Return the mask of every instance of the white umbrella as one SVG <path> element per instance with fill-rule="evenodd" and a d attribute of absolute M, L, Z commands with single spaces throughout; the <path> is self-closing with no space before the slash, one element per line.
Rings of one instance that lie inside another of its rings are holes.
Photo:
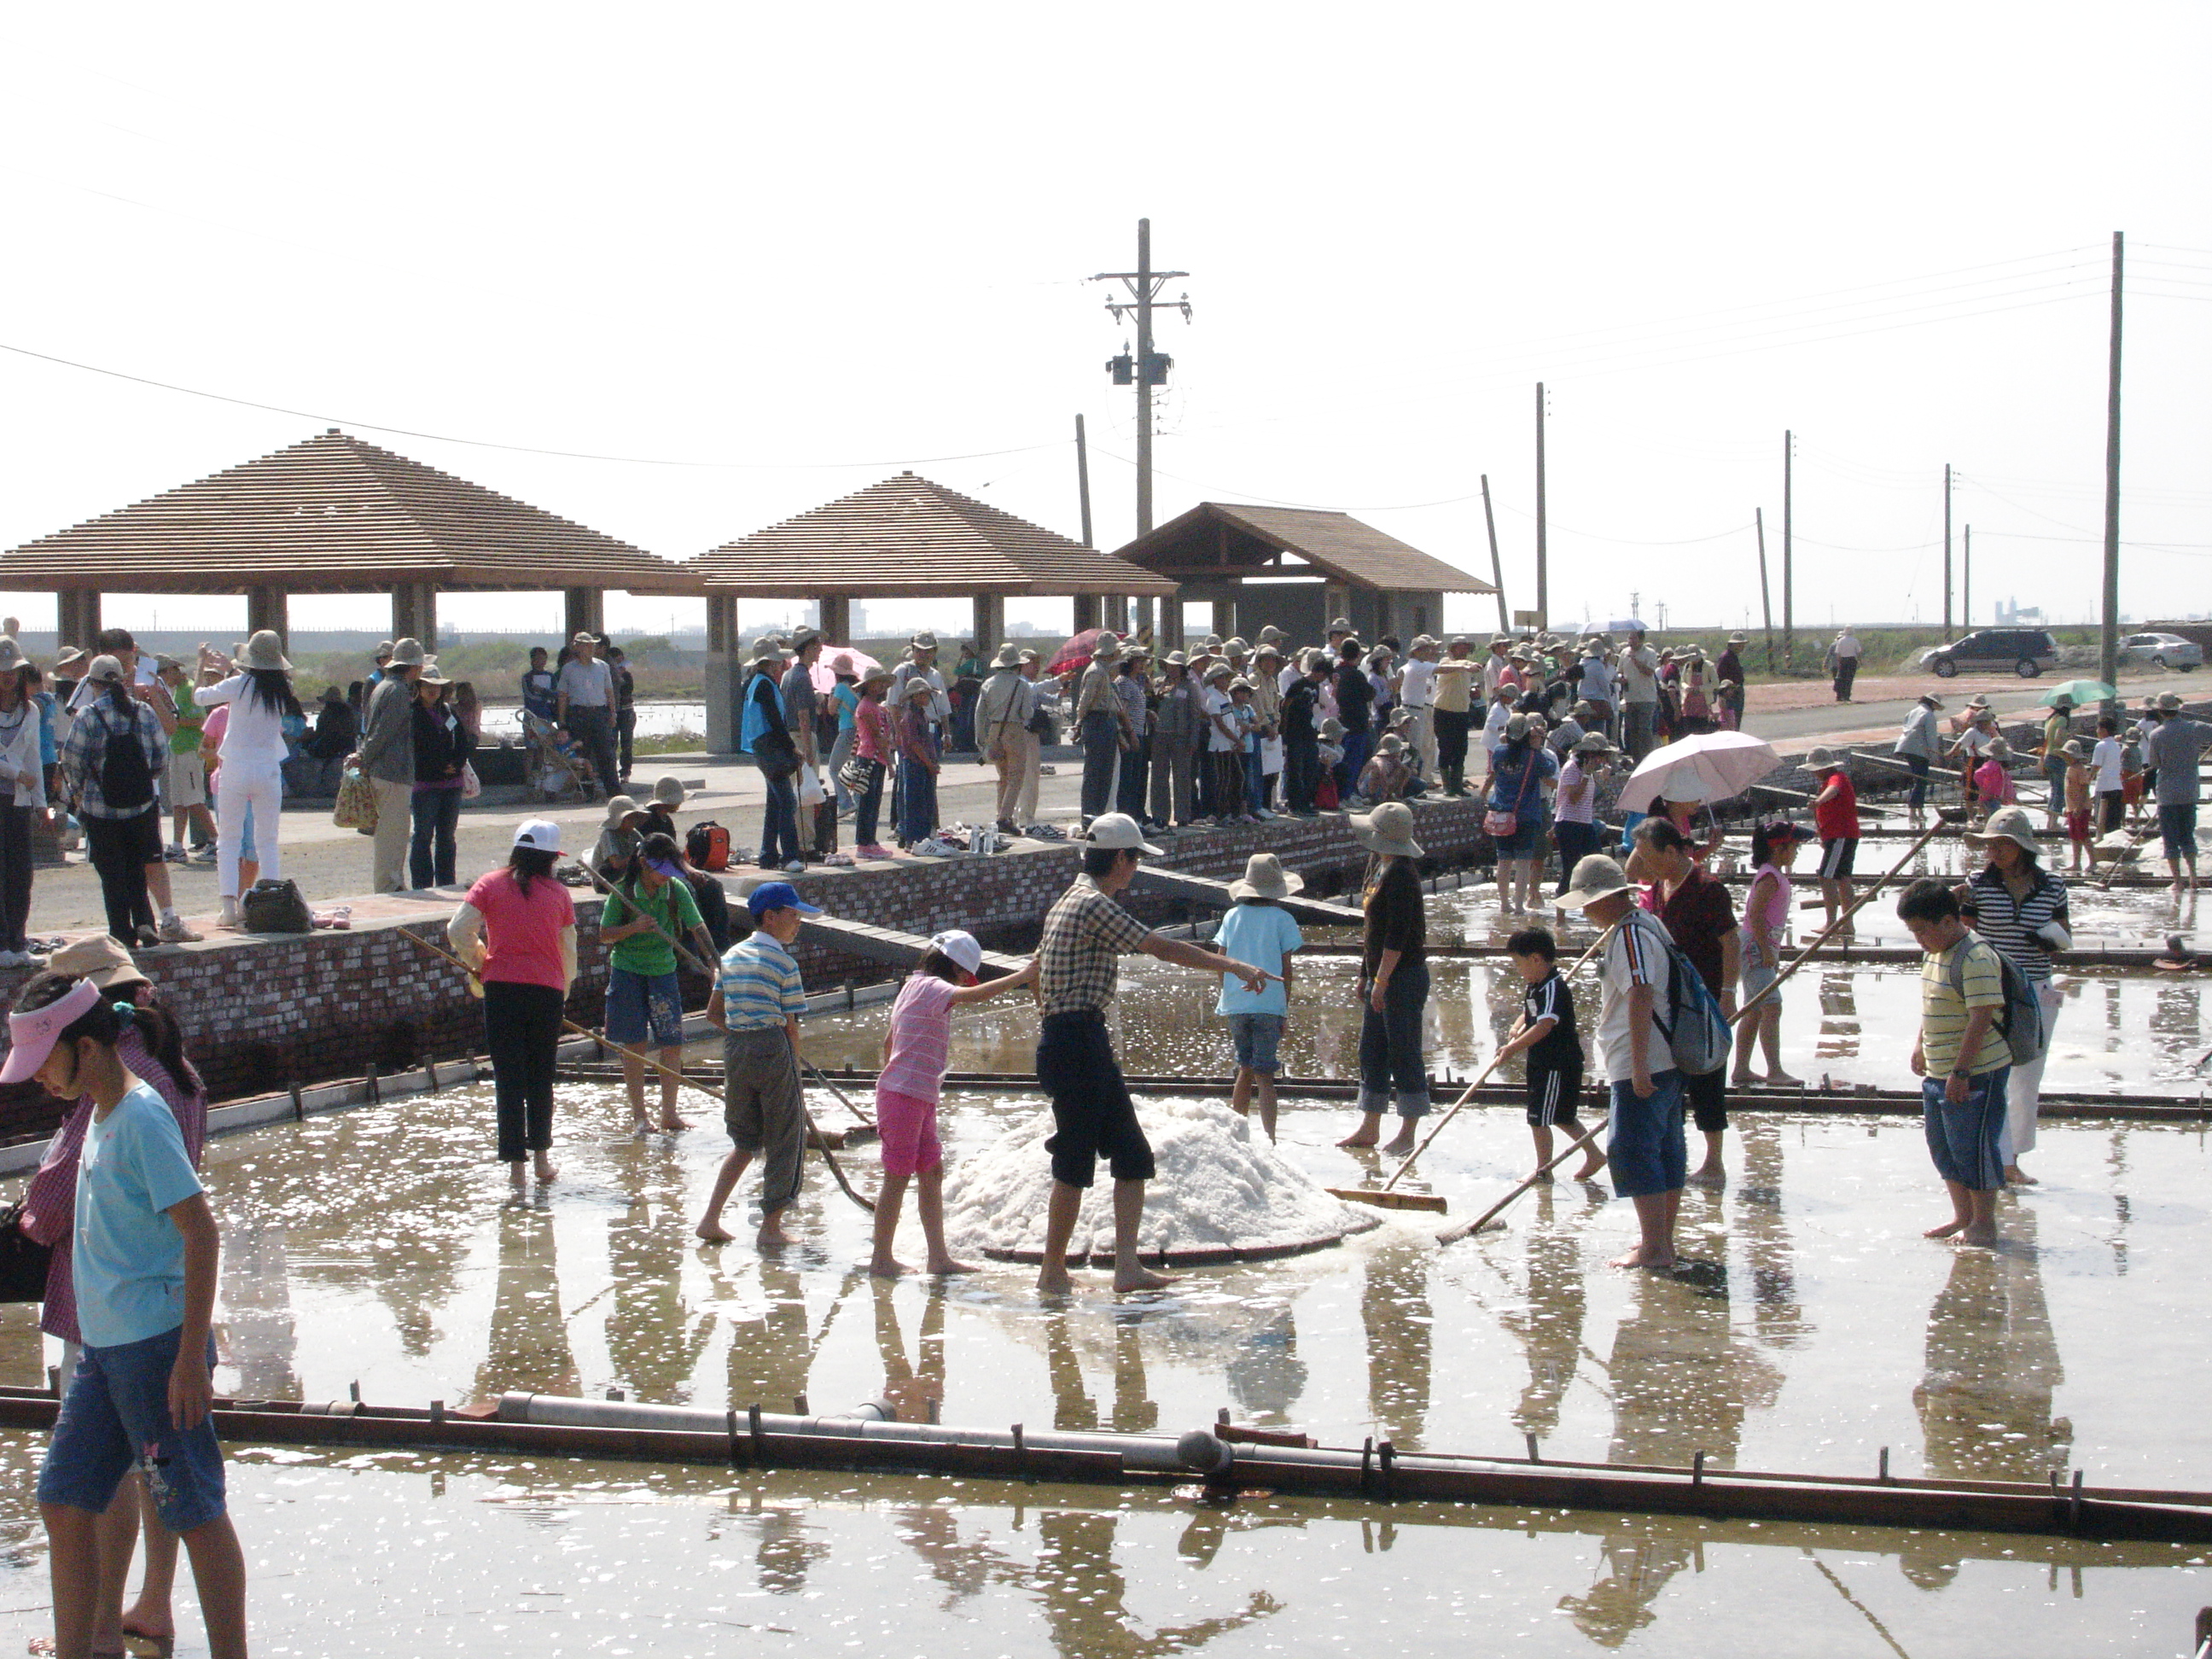
<path fill-rule="evenodd" d="M 1638 765 L 1621 790 L 1618 803 L 1626 811 L 1648 811 L 1656 799 L 1710 804 L 1735 796 L 1780 766 L 1780 758 L 1768 743 L 1741 732 L 1719 731 L 1686 738 L 1654 750 Z"/>

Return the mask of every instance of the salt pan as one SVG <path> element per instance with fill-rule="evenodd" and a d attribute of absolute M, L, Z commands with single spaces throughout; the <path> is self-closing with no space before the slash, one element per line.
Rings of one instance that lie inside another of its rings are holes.
<path fill-rule="evenodd" d="M 1376 1218 L 1340 1202 L 1283 1158 L 1240 1116 L 1217 1101 L 1149 1101 L 1139 1106 L 1139 1118 L 1154 1149 L 1158 1174 L 1149 1185 L 1139 1244 L 1147 1259 L 1164 1253 L 1174 1261 L 1232 1260 L 1321 1248 L 1376 1224 Z M 945 1198 L 948 1234 L 952 1248 L 1007 1259 L 1041 1260 L 1051 1175 L 1044 1142 L 1053 1132 L 1047 1109 L 1007 1133 L 980 1157 L 961 1159 L 948 1173 Z M 1070 1253 L 1109 1259 L 1113 1250 L 1112 1180 L 1102 1159 L 1097 1182 L 1085 1193 Z"/>

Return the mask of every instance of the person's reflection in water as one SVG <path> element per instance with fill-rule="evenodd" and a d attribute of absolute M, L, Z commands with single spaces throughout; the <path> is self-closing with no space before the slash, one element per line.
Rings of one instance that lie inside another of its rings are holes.
<path fill-rule="evenodd" d="M 1631 1290 L 1633 1304 L 1616 1330 L 1609 1370 L 1615 1419 L 1608 1461 L 1624 1465 L 1687 1466 L 1701 1450 L 1711 1466 L 1733 1468 L 1747 1411 L 1772 1405 L 1781 1375 L 1758 1351 L 1736 1340 L 1731 1325 L 1727 1273 L 1717 1267 L 1696 1280 L 1643 1275 Z M 1602 1540 L 1603 1572 L 1586 1594 L 1560 1601 L 1585 1635 L 1602 1646 L 1617 1647 L 1656 1617 L 1651 1606 L 1674 1576 L 1692 1563 L 1697 1549 L 1694 1523 L 1661 1516 L 1626 1519 Z"/>
<path fill-rule="evenodd" d="M 866 1276 L 860 1269 L 848 1273 L 839 1287 L 818 1333 L 810 1326 L 802 1277 L 787 1263 L 763 1255 L 759 1262 L 761 1313 L 753 1319 L 733 1319 L 728 1360 L 729 1404 L 740 1409 L 757 1402 L 770 1412 L 790 1410 L 794 1399 L 807 1394 L 812 1360 L 853 1287 Z M 735 1290 L 724 1280 L 718 1287 L 724 1298 L 735 1297 Z"/>
<path fill-rule="evenodd" d="M 1116 1309 L 1114 1314 L 1113 1349 L 1115 1396 L 1107 1426 L 1122 1432 L 1143 1432 L 1157 1425 L 1159 1408 L 1151 1401 L 1140 1343 L 1140 1329 L 1146 1310 L 1140 1308 Z M 1085 1382 L 1073 1327 L 1066 1312 L 1056 1311 L 1048 1316 L 1044 1324 L 1048 1380 L 1054 1397 L 1054 1428 L 1069 1431 L 1090 1431 L 1101 1427 L 1101 1413 Z"/>
<path fill-rule="evenodd" d="M 1432 1322 L 1427 1282 L 1436 1252 L 1411 1240 L 1400 1238 L 1379 1242 L 1367 1255 L 1361 1304 L 1369 1369 L 1369 1413 L 1379 1439 L 1392 1441 L 1401 1451 L 1419 1448 L 1430 1402 Z"/>
<path fill-rule="evenodd" d="M 1260 1327 L 1244 1334 L 1224 1369 L 1231 1396 L 1247 1420 L 1286 1422 L 1304 1393 L 1309 1371 L 1298 1354 L 1292 1310 L 1287 1304 L 1273 1312 Z"/>
<path fill-rule="evenodd" d="M 1855 979 L 1851 970 L 1822 972 L 1820 980 L 1818 995 L 1821 1015 L 1816 1054 L 1824 1062 L 1852 1059 L 1860 1053 L 1861 1024 L 1856 1006 Z"/>
<path fill-rule="evenodd" d="M 828 1557 L 831 1547 L 826 1542 L 810 1538 L 809 1534 L 822 1530 L 809 1524 L 803 1506 L 767 1504 L 757 1490 L 745 1507 L 739 1510 L 736 1495 L 732 1496 L 732 1510 L 754 1528 L 757 1539 L 755 1556 L 760 1589 L 770 1594 L 787 1596 L 803 1592 L 811 1565 Z"/>
<path fill-rule="evenodd" d="M 1785 1173 L 1782 1139 L 1778 1127 L 1768 1119 L 1744 1122 L 1740 1128 L 1744 1176 L 1735 1194 L 1734 1235 L 1743 1245 L 1752 1267 L 1753 1317 L 1756 1334 L 1771 1347 L 1794 1346 L 1815 1330 L 1806 1315 L 1794 1277 L 1795 1245 L 1787 1221 L 1784 1198 Z"/>
<path fill-rule="evenodd" d="M 1115 1516 L 1048 1511 L 1039 1516 L 1040 1552 L 1031 1582 L 1054 1650 L 1069 1659 L 1101 1659 L 1102 1655 L 1144 1659 L 1192 1650 L 1279 1609 L 1279 1604 L 1265 1591 L 1255 1591 L 1240 1613 L 1140 1633 L 1126 1606 L 1127 1582 L 1114 1557 L 1117 1519 Z"/>
<path fill-rule="evenodd" d="M 1536 1213 L 1528 1233 L 1527 1308 L 1505 1313 L 1499 1322 L 1522 1342 L 1530 1377 L 1511 1416 L 1521 1433 L 1547 1439 L 1558 1431 L 1561 1402 L 1578 1369 L 1586 1309 L 1579 1235 L 1555 1226 L 1553 1189 L 1541 1187 L 1535 1190 Z"/>
<path fill-rule="evenodd" d="M 2001 1250 L 1959 1249 L 1927 1317 L 1924 1376 L 1912 1395 L 1923 1427 L 1925 1473 L 1930 1477 L 2047 1483 L 2051 1472 L 2066 1467 L 2073 1438 L 2071 1421 L 2051 1415 L 2055 1390 L 2064 1381 L 2035 1250 L 2037 1217 L 2033 1206 L 2014 1203 Z M 1925 1589 L 1941 1588 L 1955 1576 L 1961 1557 L 1936 1532 L 1911 1534 L 1899 1563 L 1907 1577 Z"/>
<path fill-rule="evenodd" d="M 909 1363 L 896 1304 L 898 1280 L 872 1278 L 876 1336 L 885 1373 L 884 1397 L 895 1407 L 898 1422 L 931 1425 L 940 1421 L 945 1391 L 945 1297 L 941 1285 L 925 1285 L 917 1364 Z"/>
<path fill-rule="evenodd" d="M 289 1297 L 289 1281 L 283 1225 L 247 1214 L 228 1221 L 221 1263 L 221 1300 L 226 1314 L 227 1336 L 225 1362 L 237 1370 L 236 1398 L 254 1400 L 297 1400 L 301 1388 L 295 1367 L 298 1343 Z"/>
<path fill-rule="evenodd" d="M 1146 1433 L 1156 1428 L 1159 1421 L 1159 1407 L 1149 1396 L 1147 1378 L 1141 1346 L 1141 1327 L 1146 1310 L 1143 1309 L 1117 1307 L 1113 1310 L 1115 1363 L 1115 1401 L 1110 1425 L 1115 1432 Z"/>
<path fill-rule="evenodd" d="M 479 1372 L 477 1397 L 489 1399 L 515 1389 L 567 1395 L 580 1393 L 580 1375 L 560 1302 L 553 1218 L 550 1212 L 534 1207 L 509 1206 L 500 1210 L 496 1286 L 488 1351 Z"/>
<path fill-rule="evenodd" d="M 690 1231 L 680 1190 L 656 1205 L 643 1195 L 634 1196 L 629 1208 L 610 1220 L 609 1257 L 612 1285 L 604 1332 L 616 1383 L 635 1399 L 678 1403 L 690 1398 L 693 1370 L 714 1335 L 716 1317 L 709 1309 L 687 1313 L 681 1286 Z"/>

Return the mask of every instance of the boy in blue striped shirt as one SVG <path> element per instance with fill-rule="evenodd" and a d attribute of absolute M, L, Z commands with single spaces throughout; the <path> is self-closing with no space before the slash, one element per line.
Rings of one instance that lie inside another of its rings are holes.
<path fill-rule="evenodd" d="M 799 1073 L 799 1017 L 804 1012 L 805 996 L 799 969 L 787 947 L 796 939 L 804 917 L 821 911 L 803 901 L 789 882 L 772 881 L 756 888 L 748 899 L 755 932 L 723 954 L 707 1011 L 708 1020 L 724 1032 L 725 1123 L 734 1146 L 718 1174 L 706 1212 L 695 1231 L 708 1243 L 729 1242 L 733 1236 L 720 1224 L 721 1212 L 754 1156 L 763 1158 L 762 1220 L 756 1241 L 764 1249 L 793 1243 L 781 1228 L 781 1214 L 795 1200 L 800 1187 L 805 1122 Z"/>

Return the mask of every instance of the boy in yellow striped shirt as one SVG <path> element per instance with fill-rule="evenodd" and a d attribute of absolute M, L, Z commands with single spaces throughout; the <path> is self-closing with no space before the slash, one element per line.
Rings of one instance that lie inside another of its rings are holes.
<path fill-rule="evenodd" d="M 1922 1016 L 1911 1065 L 1923 1080 L 1923 1121 L 1931 1158 L 1953 1200 L 1953 1219 L 1927 1231 L 1925 1236 L 1986 1248 L 1995 1245 L 1995 1200 L 2005 1183 L 1998 1142 L 2006 1112 L 2006 1083 L 2012 1052 L 1998 1021 L 2005 1003 L 2002 966 L 1993 948 L 1966 928 L 1954 888 L 1944 881 L 1923 878 L 1908 889 L 1896 907 L 1925 954 L 1921 969 Z"/>

